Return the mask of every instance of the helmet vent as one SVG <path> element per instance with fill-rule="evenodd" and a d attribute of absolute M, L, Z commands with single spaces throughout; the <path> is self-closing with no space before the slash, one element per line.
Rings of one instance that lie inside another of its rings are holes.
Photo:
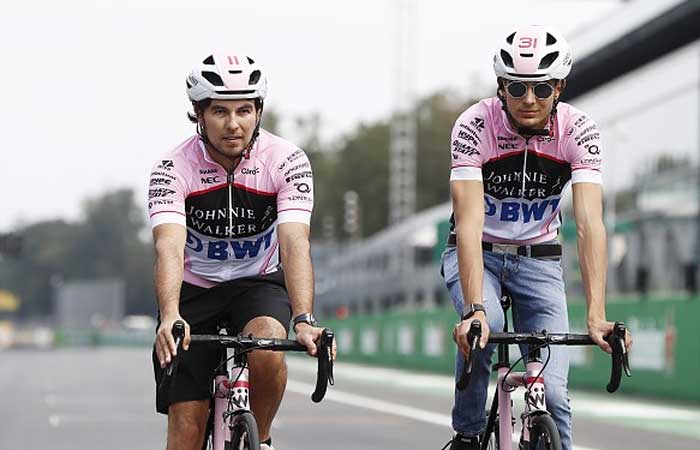
<path fill-rule="evenodd" d="M 544 69 L 549 68 L 554 61 L 555 61 L 559 54 L 559 52 L 554 52 L 547 54 L 541 61 L 538 68 L 539 69 Z"/>
<path fill-rule="evenodd" d="M 192 87 L 191 83 L 190 82 L 186 80 L 186 85 L 187 89 L 191 89 Z"/>
<path fill-rule="evenodd" d="M 501 57 L 506 67 L 514 68 L 514 63 L 512 58 L 509 53 L 504 50 L 501 50 Z"/>
<path fill-rule="evenodd" d="M 228 70 L 229 74 L 234 74 L 232 75 L 241 74 L 242 72 L 242 70 Z"/>
<path fill-rule="evenodd" d="M 547 34 L 546 45 L 552 45 L 556 43 L 557 41 L 557 40 L 552 34 L 548 33 Z"/>
<path fill-rule="evenodd" d="M 523 57 L 527 57 L 529 58 L 534 56 L 534 54 L 532 53 L 521 53 L 520 56 Z"/>
<path fill-rule="evenodd" d="M 255 70 L 250 74 L 249 81 L 249 85 L 253 85 L 257 84 L 261 77 L 261 73 L 259 70 Z"/>
<path fill-rule="evenodd" d="M 217 86 L 224 86 L 224 85 L 223 81 L 219 75 L 213 72 L 207 71 L 203 71 L 202 76 L 209 81 L 212 85 Z"/>
<path fill-rule="evenodd" d="M 215 65 L 214 59 L 212 55 L 209 55 L 203 62 L 203 64 L 208 65 Z"/>
<path fill-rule="evenodd" d="M 224 91 L 216 91 L 217 94 L 224 95 L 250 95 L 255 94 L 256 90 L 226 90 Z"/>
<path fill-rule="evenodd" d="M 249 63 L 250 64 L 254 64 L 254 60 L 252 58 L 248 57 L 246 57 Z"/>
<path fill-rule="evenodd" d="M 514 37 L 516 33 L 514 32 L 506 38 L 507 43 L 511 45 L 513 44 Z"/>

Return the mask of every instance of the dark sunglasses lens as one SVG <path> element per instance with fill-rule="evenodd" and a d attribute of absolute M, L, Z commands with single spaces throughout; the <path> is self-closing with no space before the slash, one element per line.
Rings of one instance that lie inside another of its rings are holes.
<path fill-rule="evenodd" d="M 507 85 L 507 91 L 509 95 L 514 98 L 520 98 L 525 95 L 527 91 L 527 87 L 525 83 L 519 82 L 514 82 Z"/>
<path fill-rule="evenodd" d="M 547 99 L 552 95 L 553 91 L 553 87 L 548 83 L 539 83 L 534 86 L 534 92 L 535 96 L 539 99 Z"/>

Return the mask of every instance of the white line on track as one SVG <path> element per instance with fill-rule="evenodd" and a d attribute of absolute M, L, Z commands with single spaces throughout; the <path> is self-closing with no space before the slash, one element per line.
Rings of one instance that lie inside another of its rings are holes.
<path fill-rule="evenodd" d="M 451 417 L 447 415 L 427 411 L 423 409 L 375 399 L 330 388 L 327 392 L 324 400 L 332 401 L 343 404 L 367 409 L 386 414 L 395 415 L 418 421 L 446 427 L 451 429 Z M 315 389 L 314 385 L 289 379 L 287 383 L 287 390 L 302 395 L 307 395 Z M 573 450 L 597 450 L 588 447 L 574 446 Z"/>

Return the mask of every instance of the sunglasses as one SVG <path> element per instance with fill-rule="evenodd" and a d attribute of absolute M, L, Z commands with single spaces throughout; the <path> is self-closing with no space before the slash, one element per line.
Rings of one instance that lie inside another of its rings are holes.
<path fill-rule="evenodd" d="M 517 99 L 524 97 L 527 93 L 529 85 L 527 83 L 520 81 L 514 81 L 506 84 L 506 90 L 510 97 Z M 531 86 L 534 94 L 537 99 L 542 100 L 549 98 L 554 93 L 554 88 L 550 83 L 544 82 L 539 82 Z"/>

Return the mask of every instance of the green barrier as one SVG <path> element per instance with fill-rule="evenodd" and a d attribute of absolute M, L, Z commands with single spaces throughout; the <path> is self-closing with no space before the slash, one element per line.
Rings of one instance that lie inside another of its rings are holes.
<path fill-rule="evenodd" d="M 456 316 L 449 309 L 417 312 L 394 312 L 381 315 L 356 317 L 343 320 L 332 320 L 324 321 L 323 325 L 333 328 L 336 332 L 338 349 L 340 359 L 364 363 L 416 369 L 449 374 L 454 370 L 454 347 L 451 337 L 452 328 L 455 323 Z"/>
<path fill-rule="evenodd" d="M 608 303 L 607 308 L 608 319 L 624 321 L 633 335 L 633 348 L 629 356 L 633 374 L 632 378 L 623 378 L 621 392 L 632 393 L 683 400 L 700 401 L 700 391 L 692 388 L 700 373 L 700 328 L 696 325 L 700 315 L 700 301 L 679 298 L 663 300 L 659 299 L 629 303 Z M 594 388 L 605 385 L 609 375 L 610 360 L 608 356 L 591 348 L 578 348 L 572 355 L 571 385 Z M 576 304 L 569 307 L 572 329 L 585 330 L 585 305 Z"/>
<path fill-rule="evenodd" d="M 691 389 L 700 372 L 700 328 L 695 324 L 700 317 L 700 300 L 685 298 L 648 299 L 644 300 L 609 302 L 607 312 L 609 319 L 624 321 L 633 333 L 634 347 L 630 355 L 633 378 L 623 378 L 621 392 L 700 402 L 700 390 Z M 395 312 L 370 316 L 359 316 L 342 320 L 326 320 L 322 324 L 336 330 L 339 360 L 449 374 L 453 374 L 456 348 L 450 337 L 457 317 L 451 308 L 431 311 Z M 569 347 L 571 358 L 570 387 L 604 391 L 610 372 L 610 357 L 596 347 Z M 585 304 L 573 303 L 568 306 L 572 332 L 585 332 Z M 514 361 L 520 354 L 515 348 L 511 353 Z"/>

